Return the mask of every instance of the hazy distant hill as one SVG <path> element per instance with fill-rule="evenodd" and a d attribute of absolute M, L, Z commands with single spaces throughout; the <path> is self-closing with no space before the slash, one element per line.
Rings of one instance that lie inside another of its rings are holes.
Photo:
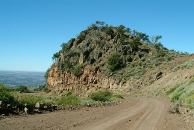
<path fill-rule="evenodd" d="M 44 72 L 30 72 L 14 71 L 0 71 L 0 83 L 6 84 L 10 86 L 18 86 L 20 85 L 31 86 L 35 87 L 41 85 L 42 83 L 43 85 L 45 81 L 44 76 Z"/>

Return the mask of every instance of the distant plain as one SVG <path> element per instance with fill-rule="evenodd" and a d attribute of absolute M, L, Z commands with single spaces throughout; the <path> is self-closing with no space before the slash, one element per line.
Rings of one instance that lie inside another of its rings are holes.
<path fill-rule="evenodd" d="M 44 76 L 44 72 L 34 72 L 18 71 L 0 71 L 0 83 L 6 84 L 7 85 L 11 87 L 18 86 L 23 86 L 38 87 L 40 85 L 44 84 L 45 82 Z"/>

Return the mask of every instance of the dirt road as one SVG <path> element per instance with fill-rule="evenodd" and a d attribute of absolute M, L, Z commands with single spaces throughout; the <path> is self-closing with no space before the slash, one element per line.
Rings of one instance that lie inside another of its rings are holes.
<path fill-rule="evenodd" d="M 0 120 L 0 130 L 189 130 L 189 129 L 182 119 L 177 115 L 171 114 L 168 112 L 169 108 L 169 104 L 167 100 L 144 98 L 128 98 L 118 105 L 112 106 L 107 106 L 95 108 L 84 108 L 79 110 L 73 111 L 60 111 L 51 113 L 35 115 L 32 115 L 24 117 L 13 117 Z"/>

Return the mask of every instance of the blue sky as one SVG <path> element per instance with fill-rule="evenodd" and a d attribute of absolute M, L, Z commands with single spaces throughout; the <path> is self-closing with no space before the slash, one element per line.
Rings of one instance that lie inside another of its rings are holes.
<path fill-rule="evenodd" d="M 67 41 L 72 37 L 76 36 L 81 31 L 91 24 L 98 20 L 104 21 L 109 24 L 118 25 L 122 24 L 130 28 L 145 32 L 150 35 L 157 35 L 159 34 L 163 36 L 162 42 L 166 47 L 180 51 L 185 51 L 190 53 L 194 52 L 194 0 L 0 0 L 0 70 L 11 70 L 34 71 L 45 71 L 52 63 L 52 54 L 59 50 L 62 43 Z"/>

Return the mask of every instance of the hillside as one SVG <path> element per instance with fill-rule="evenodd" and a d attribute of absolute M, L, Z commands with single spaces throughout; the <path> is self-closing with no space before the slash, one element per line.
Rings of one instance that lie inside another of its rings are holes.
<path fill-rule="evenodd" d="M 10 88 L 5 85 L 0 84 L 0 120 L 0 129 L 37 130 L 41 129 L 80 130 L 114 130 L 118 129 L 123 130 L 149 130 L 153 129 L 162 130 L 193 130 L 194 112 L 193 113 L 194 103 L 194 55 L 182 53 L 167 49 L 160 42 L 161 36 L 157 36 L 151 37 L 144 33 L 129 29 L 122 25 L 118 26 L 112 26 L 99 21 L 90 26 L 76 37 L 61 45 L 61 49 L 53 55 L 53 64 L 48 70 L 45 76 L 47 85 L 34 90 L 31 90 L 24 86 L 16 88 Z M 4 116 L 17 115 L 26 115 L 13 118 Z"/>
<path fill-rule="evenodd" d="M 93 91 L 100 89 L 109 89 L 115 91 L 122 91 L 129 92 L 133 90 L 148 86 L 154 82 L 159 79 L 173 69 L 177 64 L 180 64 L 185 61 L 175 60 L 178 58 L 188 56 L 187 54 L 179 53 L 173 50 L 169 50 L 163 46 L 160 42 L 161 36 L 150 37 L 146 34 L 138 31 L 129 29 L 122 25 L 118 26 L 114 26 L 108 25 L 103 22 L 98 21 L 94 24 L 93 24 L 83 31 L 75 38 L 73 38 L 66 43 L 62 44 L 62 49 L 58 52 L 53 55 L 54 63 L 48 71 L 46 75 L 47 85 L 50 90 L 61 91 L 73 91 L 79 94 L 86 91 L 88 92 Z"/>

